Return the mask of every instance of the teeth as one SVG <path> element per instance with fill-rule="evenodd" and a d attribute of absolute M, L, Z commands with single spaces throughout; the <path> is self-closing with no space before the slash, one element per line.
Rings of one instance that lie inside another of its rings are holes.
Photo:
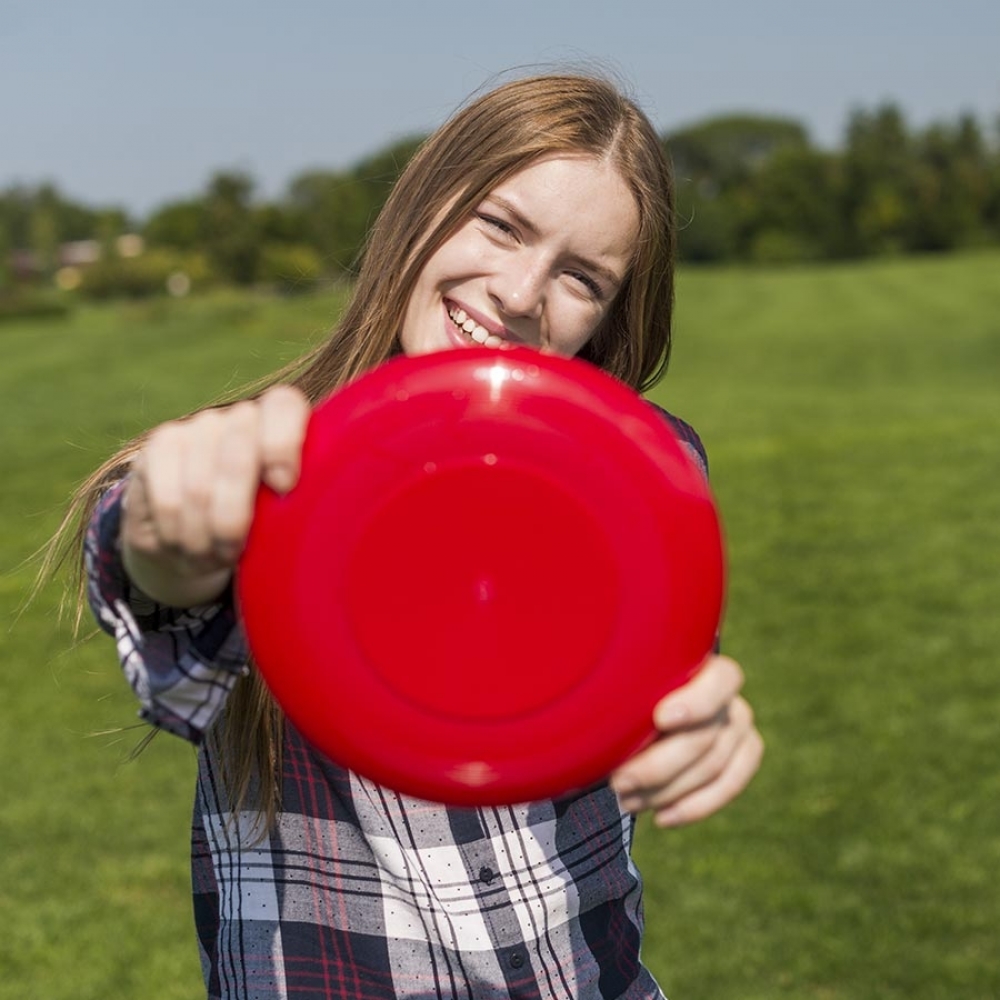
<path fill-rule="evenodd" d="M 493 347 L 499 347 L 503 342 L 503 338 L 491 333 L 472 319 L 460 308 L 449 312 L 450 318 L 474 341 L 478 344 Z"/>

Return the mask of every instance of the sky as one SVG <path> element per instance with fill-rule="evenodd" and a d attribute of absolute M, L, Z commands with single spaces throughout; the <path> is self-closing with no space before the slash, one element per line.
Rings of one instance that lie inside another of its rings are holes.
<path fill-rule="evenodd" d="M 234 2 L 230 0 L 0 0 L 0 187 L 53 181 L 65 195 L 93 207 L 119 205 L 141 218 L 163 204 L 200 193 L 216 170 L 240 169 L 254 177 L 260 198 L 279 197 L 293 178 L 308 169 L 343 170 L 397 138 L 428 132 L 447 118 L 467 97 L 514 72 L 590 67 L 619 77 L 662 133 L 730 111 L 771 114 L 801 121 L 819 146 L 837 147 L 851 111 L 893 101 L 915 128 L 970 112 L 988 129 L 1000 118 L 1000 4 L 995 0 L 841 0 L 836 4 L 786 0 L 639 0 L 506 0 L 501 4 L 439 0 Z"/>

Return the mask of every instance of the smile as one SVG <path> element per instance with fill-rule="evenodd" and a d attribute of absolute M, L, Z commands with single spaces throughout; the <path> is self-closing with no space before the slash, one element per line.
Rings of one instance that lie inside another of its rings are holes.
<path fill-rule="evenodd" d="M 505 342 L 504 338 L 490 332 L 467 315 L 464 310 L 449 304 L 447 311 L 449 317 L 454 324 L 476 344 L 489 347 L 499 347 Z"/>

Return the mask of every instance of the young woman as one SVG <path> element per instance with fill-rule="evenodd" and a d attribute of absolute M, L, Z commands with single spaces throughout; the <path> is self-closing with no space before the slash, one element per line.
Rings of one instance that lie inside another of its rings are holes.
<path fill-rule="evenodd" d="M 449 808 L 396 794 L 337 766 L 305 742 L 281 713 L 252 667 L 229 587 L 261 481 L 285 492 L 298 480 L 300 450 L 311 403 L 392 356 L 511 342 L 588 360 L 639 390 L 661 377 L 669 354 L 673 282 L 674 231 L 671 180 L 656 134 L 643 114 L 613 86 L 592 77 L 551 75 L 511 82 L 469 104 L 427 141 L 404 172 L 372 231 L 351 304 L 327 341 L 252 397 L 163 425 L 131 444 L 94 474 L 75 503 L 85 528 L 89 601 L 103 627 L 112 634 L 147 721 L 200 744 L 192 849 L 195 914 L 208 994 L 212 997 L 409 998 L 659 998 L 663 994 L 639 958 L 643 924 L 640 879 L 629 856 L 636 811 L 651 809 L 662 826 L 698 821 L 738 795 L 759 766 L 761 747 L 735 662 L 712 656 L 694 680 L 659 703 L 653 716 L 662 736 L 598 787 L 555 800 L 484 810 Z M 703 459 L 694 431 L 670 417 L 679 436 Z"/>

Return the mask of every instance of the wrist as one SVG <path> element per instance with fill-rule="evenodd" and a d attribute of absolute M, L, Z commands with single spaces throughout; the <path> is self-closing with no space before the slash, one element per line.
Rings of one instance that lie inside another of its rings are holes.
<path fill-rule="evenodd" d="M 196 568 L 181 558 L 167 560 L 161 555 L 152 556 L 122 542 L 121 547 L 122 564 L 129 583 L 147 597 L 161 605 L 176 608 L 189 608 L 214 603 L 223 593 L 229 584 L 233 570 L 229 567 L 207 570 Z"/>

